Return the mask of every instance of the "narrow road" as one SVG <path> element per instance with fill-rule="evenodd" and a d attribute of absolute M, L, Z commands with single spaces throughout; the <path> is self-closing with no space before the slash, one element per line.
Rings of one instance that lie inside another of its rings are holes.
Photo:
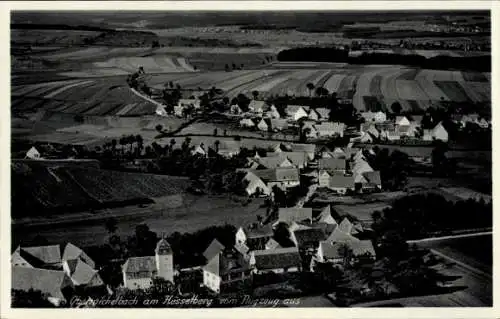
<path fill-rule="evenodd" d="M 486 235 L 492 235 L 492 231 L 483 231 L 485 232 L 480 232 L 465 234 L 460 234 L 447 236 L 437 237 L 432 237 L 416 240 L 408 240 L 407 242 L 408 244 L 419 243 L 434 241 L 444 240 L 449 239 L 453 239 L 470 237 L 474 237 Z"/>

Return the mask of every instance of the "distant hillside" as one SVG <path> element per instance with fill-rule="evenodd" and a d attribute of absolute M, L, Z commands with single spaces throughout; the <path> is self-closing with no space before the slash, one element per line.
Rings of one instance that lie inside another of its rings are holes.
<path fill-rule="evenodd" d="M 19 218 L 33 216 L 41 216 L 53 213 L 64 213 L 72 211 L 79 211 L 109 207 L 115 207 L 152 202 L 151 198 L 183 193 L 189 183 L 188 179 L 176 177 L 147 174 L 129 173 L 98 169 L 85 169 L 73 167 L 48 167 L 26 163 L 11 163 L 12 218 Z"/>
<path fill-rule="evenodd" d="M 54 24 L 48 24 L 26 23 L 13 23 L 10 25 L 11 29 L 24 30 L 64 30 L 87 31 L 102 31 L 100 32 L 109 31 L 115 31 L 112 29 L 93 26 L 81 25 Z"/>

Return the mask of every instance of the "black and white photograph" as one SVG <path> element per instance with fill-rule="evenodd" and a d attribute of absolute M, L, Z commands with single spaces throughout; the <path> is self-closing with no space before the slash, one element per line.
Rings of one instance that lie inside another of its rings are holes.
<path fill-rule="evenodd" d="M 493 307 L 492 102 L 492 11 L 483 9 L 397 10 L 375 6 L 366 10 L 329 9 L 319 10 L 200 10 L 150 10 L 58 10 L 55 4 L 53 10 L 10 10 L 10 86 L 10 172 L 10 245 L 1 247 L 10 258 L 10 286 L 10 307 L 56 309 L 81 308 L 318 308 Z"/>

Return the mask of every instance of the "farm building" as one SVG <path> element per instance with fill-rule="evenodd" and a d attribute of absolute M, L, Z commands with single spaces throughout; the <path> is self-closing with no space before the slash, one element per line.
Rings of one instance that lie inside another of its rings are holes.
<path fill-rule="evenodd" d="M 339 243 L 346 242 L 359 241 L 359 239 L 353 236 L 350 232 L 346 232 L 340 229 L 339 225 L 338 227 L 336 227 L 325 241 L 326 242 L 331 244 L 332 243 Z"/>
<path fill-rule="evenodd" d="M 249 111 L 258 114 L 262 114 L 265 110 L 266 108 L 265 101 L 263 101 L 251 100 L 251 101 L 248 107 Z"/>
<path fill-rule="evenodd" d="M 255 124 L 252 119 L 248 118 L 246 118 L 241 120 L 240 119 L 240 123 L 239 121 L 241 127 L 250 128 L 256 127 L 255 126 Z"/>
<path fill-rule="evenodd" d="M 292 164 L 295 167 L 299 168 L 303 168 L 307 166 L 308 162 L 308 158 L 306 153 L 302 152 L 291 152 L 285 151 L 287 152 L 281 152 L 267 153 L 268 157 L 277 156 L 278 156 L 284 159 L 288 159 Z"/>
<path fill-rule="evenodd" d="M 318 248 L 317 260 L 321 262 L 327 262 L 336 264 L 344 262 L 346 257 L 344 252 L 345 248 L 350 249 L 353 254 L 353 258 L 348 262 L 351 262 L 361 257 L 366 257 L 374 259 L 376 258 L 376 254 L 372 242 L 369 240 L 364 240 L 360 241 L 351 241 L 339 243 L 329 243 L 321 242 Z"/>
<path fill-rule="evenodd" d="M 276 132 L 280 131 L 287 128 L 287 122 L 285 119 L 273 118 L 270 120 L 271 128 L 272 130 Z"/>
<path fill-rule="evenodd" d="M 378 190 L 382 189 L 382 185 L 381 181 L 380 172 L 378 171 L 370 171 L 362 173 L 363 178 L 364 177 L 365 182 L 364 184 L 363 182 L 361 186 L 363 191 L 370 190 Z"/>
<path fill-rule="evenodd" d="M 337 147 L 332 151 L 328 151 L 326 150 L 322 151 L 321 156 L 323 158 L 329 158 L 344 159 L 346 158 L 346 154 L 341 148 Z"/>
<path fill-rule="evenodd" d="M 291 247 L 289 248 L 280 248 L 264 250 L 259 250 L 251 252 L 250 263 L 255 269 L 255 273 L 264 273 L 268 272 L 279 273 L 296 272 L 301 270 L 301 258 L 297 247 Z"/>
<path fill-rule="evenodd" d="M 192 151 L 193 156 L 194 155 L 197 154 L 203 156 L 207 156 L 207 150 L 205 148 L 204 143 L 201 143 L 195 147 Z"/>
<path fill-rule="evenodd" d="M 131 290 L 140 289 L 146 289 L 151 287 L 153 277 L 159 277 L 171 282 L 174 283 L 173 253 L 169 244 L 165 239 L 161 239 L 157 243 L 154 256 L 129 257 L 122 267 L 123 279 L 123 286 Z"/>
<path fill-rule="evenodd" d="M 304 222 L 311 223 L 313 218 L 312 215 L 312 208 L 306 208 L 293 207 L 289 208 L 279 208 L 278 215 L 278 220 L 275 224 L 282 222 L 286 223 L 299 222 Z"/>
<path fill-rule="evenodd" d="M 257 127 L 259 130 L 267 132 L 268 130 L 269 132 L 269 125 L 267 121 L 263 118 L 258 122 Z"/>
<path fill-rule="evenodd" d="M 344 123 L 332 122 L 323 122 L 323 123 L 316 125 L 315 126 L 317 133 L 318 137 L 326 137 L 338 135 L 337 136 L 343 137 L 345 129 L 345 125 Z"/>
<path fill-rule="evenodd" d="M 323 223 L 331 225 L 337 225 L 337 223 L 331 214 L 331 209 L 330 205 L 327 205 L 326 207 L 322 209 L 319 215 L 317 216 L 316 221 L 319 223 Z"/>
<path fill-rule="evenodd" d="M 334 175 L 330 177 L 328 188 L 340 194 L 346 194 L 348 190 L 349 191 L 354 191 L 355 187 L 355 181 L 353 176 Z"/>
<path fill-rule="evenodd" d="M 156 114 L 160 116 L 164 117 L 168 116 L 168 113 L 166 111 L 164 106 L 162 106 L 158 105 L 155 111 Z"/>
<path fill-rule="evenodd" d="M 331 176 L 328 172 L 327 170 L 321 170 L 318 175 L 318 186 L 321 187 L 328 187 L 330 178 Z"/>
<path fill-rule="evenodd" d="M 276 249 L 283 248 L 277 241 L 272 238 L 266 243 L 265 248 L 267 250 L 271 250 Z"/>
<path fill-rule="evenodd" d="M 381 123 L 386 121 L 387 120 L 386 115 L 385 113 L 380 111 L 378 112 L 374 112 L 368 111 L 370 112 L 361 112 L 361 116 L 365 121 L 365 123 Z"/>
<path fill-rule="evenodd" d="M 440 141 L 447 142 L 448 140 L 448 133 L 446 129 L 444 127 L 440 121 L 432 130 L 424 130 L 424 134 L 423 139 L 427 141 L 438 140 L 442 140 Z"/>
<path fill-rule="evenodd" d="M 244 180 L 248 182 L 248 184 L 245 189 L 246 193 L 250 196 L 250 195 L 259 194 L 269 195 L 270 194 L 270 190 L 264 182 L 257 176 L 255 174 L 251 172 L 247 172 L 247 173 L 244 178 Z"/>
<path fill-rule="evenodd" d="M 309 112 L 308 117 L 308 119 L 314 121 L 318 121 L 320 118 L 320 114 L 313 109 L 312 108 Z"/>
<path fill-rule="evenodd" d="M 395 123 L 396 126 L 409 126 L 410 124 L 410 122 L 406 116 L 396 116 Z"/>
<path fill-rule="evenodd" d="M 178 105 L 186 107 L 191 107 L 195 109 L 196 110 L 201 108 L 200 101 L 201 100 L 195 99 L 180 99 L 178 103 Z"/>
<path fill-rule="evenodd" d="M 319 243 L 327 238 L 329 234 L 325 231 L 326 229 L 315 227 L 309 227 L 306 229 L 298 229 L 291 232 L 291 239 L 295 244 L 298 247 L 302 250 L 311 249 L 317 247 Z"/>
<path fill-rule="evenodd" d="M 287 158 L 283 156 L 265 156 L 267 157 L 262 157 L 251 159 L 251 168 L 259 168 L 270 169 L 281 168 L 290 167 L 290 168 L 294 167 L 293 163 Z"/>
<path fill-rule="evenodd" d="M 184 115 L 185 106 L 181 105 L 175 105 L 174 108 L 174 114 L 178 117 L 183 117 Z"/>
<path fill-rule="evenodd" d="M 25 158 L 32 159 L 41 159 L 41 155 L 39 151 L 33 146 L 26 152 Z"/>
<path fill-rule="evenodd" d="M 253 279 L 247 254 L 243 254 L 234 247 L 228 248 L 225 247 L 215 239 L 214 239 L 203 254 L 207 261 L 207 264 L 202 267 L 203 273 L 203 284 L 209 289 L 217 293 L 222 293 L 228 285 L 233 284 L 236 282 L 242 282 Z"/>
<path fill-rule="evenodd" d="M 236 243 L 245 245 L 251 250 L 261 250 L 265 249 L 266 243 L 272 238 L 274 234 L 272 226 L 269 224 L 261 226 L 259 225 L 255 227 L 240 227 L 237 231 L 235 237 Z"/>
<path fill-rule="evenodd" d="M 295 105 L 288 105 L 286 110 L 288 118 L 293 119 L 291 120 L 297 121 L 301 118 L 306 117 L 308 117 L 308 114 L 303 106 Z"/>
<path fill-rule="evenodd" d="M 280 117 L 280 115 L 278 111 L 274 105 L 273 105 L 268 109 L 270 110 L 266 112 L 265 115 L 266 116 L 273 119 L 279 119 Z"/>
<path fill-rule="evenodd" d="M 299 173 L 298 169 L 294 168 L 274 168 L 276 169 L 253 170 L 251 172 L 261 179 L 267 186 L 270 191 L 275 186 L 276 186 L 282 189 L 293 187 L 300 185 Z"/>
<path fill-rule="evenodd" d="M 103 286 L 104 284 L 97 270 L 95 270 L 95 262 L 82 250 L 69 242 L 61 252 L 61 245 L 26 247 L 17 247 L 11 257 L 11 262 L 13 267 L 23 267 L 63 271 L 71 281 L 74 286 L 96 287 Z"/>
<path fill-rule="evenodd" d="M 224 140 L 219 143 L 218 150 L 217 149 L 218 154 L 224 157 L 229 158 L 230 158 L 236 155 L 240 152 L 240 144 L 238 141 Z"/>
<path fill-rule="evenodd" d="M 346 161 L 345 159 L 335 158 L 322 158 L 318 160 L 318 169 L 321 170 L 325 170 L 329 172 L 336 172 L 345 173 L 347 167 L 346 166 Z"/>
<path fill-rule="evenodd" d="M 382 140 L 391 141 L 396 141 L 401 139 L 401 136 L 399 132 L 397 131 L 389 131 L 385 130 L 381 132 L 380 137 Z"/>
<path fill-rule="evenodd" d="M 11 269 L 11 289 L 26 291 L 37 290 L 46 295 L 48 301 L 57 306 L 67 303 L 74 286 L 69 276 L 63 270 L 52 270 L 18 266 L 13 265 Z"/>
<path fill-rule="evenodd" d="M 330 110 L 329 110 L 326 108 L 316 108 L 315 111 L 319 116 L 319 120 L 324 121 L 325 121 L 329 119 L 329 116 Z"/>
<path fill-rule="evenodd" d="M 290 145 L 290 150 L 296 152 L 305 152 L 308 156 L 310 160 L 313 160 L 315 156 L 316 146 L 315 144 L 299 144 L 295 143 Z"/>
<path fill-rule="evenodd" d="M 239 114 L 243 113 L 241 109 L 237 104 L 234 104 L 230 106 L 230 113 L 233 114 Z"/>
<path fill-rule="evenodd" d="M 352 205 L 337 205 L 333 206 L 333 210 L 340 216 L 353 216 L 358 220 L 365 226 L 369 226 L 373 223 L 372 216 L 373 211 L 382 211 L 386 208 L 390 208 L 391 206 L 383 202 L 374 202 L 376 203 L 371 203 Z"/>

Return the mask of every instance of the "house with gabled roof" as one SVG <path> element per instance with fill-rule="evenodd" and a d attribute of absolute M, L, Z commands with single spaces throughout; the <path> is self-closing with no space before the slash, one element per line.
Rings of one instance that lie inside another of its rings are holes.
<path fill-rule="evenodd" d="M 221 140 L 220 143 L 218 147 L 218 151 L 217 153 L 222 156 L 228 158 L 230 158 L 236 155 L 240 152 L 240 143 L 239 141 L 225 140 Z"/>
<path fill-rule="evenodd" d="M 315 111 L 318 115 L 319 113 L 319 120 L 324 121 L 329 119 L 330 110 L 326 108 L 316 108 Z"/>
<path fill-rule="evenodd" d="M 174 283 L 173 252 L 169 244 L 164 238 L 158 241 L 155 250 L 155 255 L 153 256 L 129 257 L 122 266 L 123 286 L 131 290 L 140 289 L 146 289 L 152 286 L 154 277 L 158 277 L 171 282 Z"/>
<path fill-rule="evenodd" d="M 276 107 L 274 106 L 276 105 L 271 105 L 268 112 L 267 111 L 267 116 L 273 119 L 280 119 L 281 117 L 281 116 Z"/>
<path fill-rule="evenodd" d="M 381 123 L 386 121 L 387 119 L 386 115 L 384 112 L 380 111 L 376 112 L 369 111 L 367 112 L 361 112 L 361 117 L 365 120 L 366 124 L 368 122 Z"/>
<path fill-rule="evenodd" d="M 281 248 L 283 248 L 277 241 L 272 238 L 270 239 L 269 239 L 265 246 L 266 251 L 267 250 L 271 250 Z"/>
<path fill-rule="evenodd" d="M 352 222 L 346 217 L 345 216 L 339 225 L 339 230 L 343 232 L 348 234 L 352 234 L 353 226 L 354 226 Z"/>
<path fill-rule="evenodd" d="M 269 131 L 270 124 L 268 124 L 268 120 L 267 122 L 265 118 L 263 118 L 258 122 L 257 127 L 260 131 L 265 131 L 265 132 Z"/>
<path fill-rule="evenodd" d="M 278 211 L 278 220 L 276 224 L 280 222 L 288 223 L 295 222 L 304 222 L 311 223 L 313 218 L 312 215 L 312 208 L 298 207 L 293 207 L 287 208 L 281 207 Z"/>
<path fill-rule="evenodd" d="M 264 156 L 266 157 L 262 157 L 255 159 L 252 161 L 259 164 L 257 168 L 261 167 L 265 169 L 287 168 L 291 168 L 295 167 L 291 161 L 285 156 Z"/>
<path fill-rule="evenodd" d="M 271 191 L 270 190 L 267 185 L 264 181 L 252 172 L 248 171 L 244 177 L 244 180 L 248 183 L 245 188 L 246 193 L 250 196 L 255 194 L 264 195 L 269 195 Z"/>
<path fill-rule="evenodd" d="M 328 187 L 330 182 L 331 174 L 326 170 L 320 170 L 318 174 L 318 186 L 321 187 Z"/>
<path fill-rule="evenodd" d="M 380 171 L 369 171 L 362 173 L 362 175 L 366 182 L 361 185 L 362 189 L 365 190 L 371 190 L 382 189 L 382 184 L 380 175 Z"/>
<path fill-rule="evenodd" d="M 354 191 L 355 189 L 355 180 L 353 176 L 335 175 L 334 175 L 330 177 L 328 188 L 340 194 L 345 194 L 349 191 Z"/>
<path fill-rule="evenodd" d="M 338 225 L 331 233 L 327 239 L 325 241 L 330 243 L 337 242 L 338 242 L 359 241 L 360 240 L 349 233 L 342 231 Z"/>
<path fill-rule="evenodd" d="M 332 217 L 331 212 L 331 208 L 329 204 L 322 209 L 320 213 L 316 218 L 316 222 L 320 223 L 324 223 L 332 225 L 337 225 L 337 224 L 336 220 Z"/>
<path fill-rule="evenodd" d="M 270 126 L 271 128 L 274 132 L 278 132 L 283 130 L 287 128 L 288 126 L 286 119 L 272 118 L 271 118 L 269 122 L 270 122 Z"/>
<path fill-rule="evenodd" d="M 398 126 L 409 126 L 410 124 L 410 122 L 406 116 L 396 116 L 395 121 L 395 125 Z"/>
<path fill-rule="evenodd" d="M 313 121 L 318 121 L 320 118 L 319 112 L 318 114 L 315 110 L 316 109 L 312 109 L 309 111 L 308 118 L 309 119 Z"/>
<path fill-rule="evenodd" d="M 274 153 L 274 152 L 267 153 L 267 156 L 270 157 L 275 156 L 280 157 L 284 159 L 288 159 L 292 164 L 295 167 L 299 168 L 303 168 L 307 166 L 309 159 L 306 153 L 302 152 L 295 152 L 281 151 L 283 152 L 278 152 Z"/>
<path fill-rule="evenodd" d="M 249 261 L 250 257 L 234 247 L 225 247 L 215 238 L 203 253 L 208 262 L 202 267 L 203 275 L 203 284 L 209 289 L 216 293 L 223 293 L 227 287 L 242 282 L 252 279 L 252 273 Z"/>
<path fill-rule="evenodd" d="M 235 239 L 236 243 L 244 244 L 251 250 L 257 250 L 264 249 L 267 242 L 273 237 L 274 233 L 271 223 L 264 225 L 258 225 L 255 227 L 239 227 L 235 235 Z"/>
<path fill-rule="evenodd" d="M 345 173 L 346 171 L 346 160 L 341 158 L 322 158 L 318 160 L 318 168 L 320 171 L 337 172 Z"/>
<path fill-rule="evenodd" d="M 232 104 L 229 109 L 229 112 L 232 114 L 239 114 L 243 113 L 240 107 L 236 104 Z"/>
<path fill-rule="evenodd" d="M 301 229 L 291 232 L 291 239 L 300 250 L 305 250 L 317 247 L 318 243 L 324 240 L 328 237 L 323 228 L 315 227 L 310 227 L 307 229 Z"/>
<path fill-rule="evenodd" d="M 155 111 L 155 113 L 159 116 L 165 117 L 169 115 L 168 114 L 164 106 L 160 105 L 158 105 Z"/>
<path fill-rule="evenodd" d="M 448 140 L 448 133 L 447 131 L 442 124 L 442 122 L 440 122 L 431 130 L 424 130 L 424 134 L 423 139 L 428 141 L 435 140 L 439 140 L 445 142 L 449 141 Z"/>
<path fill-rule="evenodd" d="M 294 152 L 305 152 L 309 158 L 309 160 L 313 160 L 315 156 L 316 146 L 315 144 L 306 144 L 292 143 L 294 144 L 290 144 L 290 150 Z"/>
<path fill-rule="evenodd" d="M 205 148 L 204 143 L 201 143 L 195 147 L 192 151 L 192 155 L 196 155 L 207 156 L 207 150 Z"/>
<path fill-rule="evenodd" d="M 61 270 L 53 270 L 30 267 L 16 266 L 12 264 L 11 273 L 11 289 L 25 291 L 36 290 L 40 291 L 47 296 L 47 300 L 56 306 L 59 306 L 68 302 L 74 288 L 74 284 L 66 272 Z"/>
<path fill-rule="evenodd" d="M 274 169 L 254 170 L 251 171 L 262 180 L 266 184 L 268 188 L 272 191 L 273 187 L 276 186 L 284 190 L 287 188 L 294 187 L 300 185 L 299 169 L 295 168 L 291 167 L 292 168 L 278 168 Z"/>
<path fill-rule="evenodd" d="M 321 262 L 328 262 L 336 264 L 344 262 L 345 257 L 343 252 L 344 248 L 350 249 L 352 252 L 352 257 L 351 262 L 362 257 L 374 259 L 376 258 L 376 254 L 372 242 L 369 240 L 361 240 L 357 241 L 337 242 L 329 243 L 331 242 L 321 242 L 318 248 L 317 260 Z"/>
<path fill-rule="evenodd" d="M 297 121 L 301 118 L 306 117 L 308 117 L 308 113 L 307 112 L 303 106 L 295 105 L 288 105 L 286 109 L 286 111 L 288 118 L 293 119 L 291 120 Z"/>
<path fill-rule="evenodd" d="M 240 121 L 239 123 L 241 127 L 250 128 L 256 127 L 255 126 L 255 124 L 253 120 L 249 118 L 245 118 L 241 120 Z"/>
<path fill-rule="evenodd" d="M 279 273 L 296 272 L 301 270 L 301 259 L 299 251 L 297 247 L 292 247 L 288 248 L 279 248 L 264 250 L 259 250 L 251 252 L 250 263 L 254 269 L 255 273 L 266 273 L 268 272 Z"/>
<path fill-rule="evenodd" d="M 318 137 L 329 137 L 337 135 L 337 136 L 344 137 L 345 125 L 344 123 L 334 122 L 323 122 L 320 124 L 315 125 Z"/>
<path fill-rule="evenodd" d="M 41 159 L 41 155 L 39 151 L 33 145 L 26 153 L 25 158 L 32 159 Z"/>
<path fill-rule="evenodd" d="M 261 114 L 265 111 L 266 107 L 265 101 L 263 101 L 251 100 L 248 107 L 249 111 L 250 111 L 257 114 Z"/>

